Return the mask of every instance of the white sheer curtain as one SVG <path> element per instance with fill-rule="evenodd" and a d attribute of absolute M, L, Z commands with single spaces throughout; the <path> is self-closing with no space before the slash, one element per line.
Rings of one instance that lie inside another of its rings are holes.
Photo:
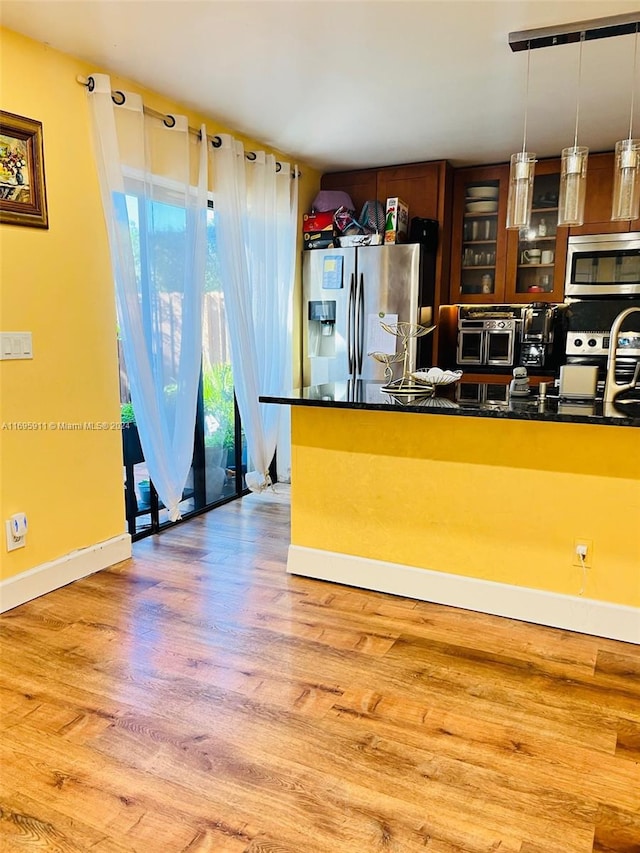
<path fill-rule="evenodd" d="M 216 242 L 221 267 L 226 309 L 230 335 L 236 395 L 247 442 L 248 456 L 255 468 L 246 475 L 247 486 L 254 491 L 261 491 L 270 484 L 269 469 L 276 447 L 281 406 L 259 404 L 259 394 L 277 395 L 284 392 L 290 383 L 292 298 L 297 224 L 297 184 L 287 163 L 277 164 L 274 156 L 255 151 L 248 160 L 241 143 L 226 135 L 221 135 L 221 147 L 212 149 Z"/>
<path fill-rule="evenodd" d="M 93 74 L 94 87 L 89 96 L 97 158 L 116 289 L 119 324 L 134 411 L 148 471 L 171 520 L 180 519 L 179 505 L 192 460 L 197 396 L 201 361 L 202 307 L 206 253 L 207 165 L 206 131 L 203 125 L 200 139 L 189 131 L 186 117 L 176 115 L 172 128 L 161 120 L 144 114 L 140 96 L 125 92 L 123 105 L 114 104 L 108 75 Z"/>

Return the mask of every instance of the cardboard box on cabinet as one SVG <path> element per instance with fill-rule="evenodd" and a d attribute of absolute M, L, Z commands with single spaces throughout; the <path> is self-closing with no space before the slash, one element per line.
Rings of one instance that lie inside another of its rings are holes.
<path fill-rule="evenodd" d="M 402 243 L 407 242 L 409 230 L 409 211 L 407 203 L 397 197 L 386 199 L 385 235 L 384 238 L 384 243 Z"/>
<path fill-rule="evenodd" d="M 305 231 L 303 234 L 303 249 L 307 250 L 312 249 L 336 248 L 337 244 L 337 239 L 334 235 L 333 231 L 326 230 L 324 231 Z"/>
<path fill-rule="evenodd" d="M 309 232 L 328 231 L 333 233 L 334 225 L 334 211 L 327 211 L 325 212 L 307 213 L 303 214 L 303 232 Z"/>

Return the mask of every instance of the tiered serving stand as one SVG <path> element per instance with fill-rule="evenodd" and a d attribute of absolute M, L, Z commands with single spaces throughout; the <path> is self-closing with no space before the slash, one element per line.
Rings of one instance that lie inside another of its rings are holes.
<path fill-rule="evenodd" d="M 427 335 L 435 329 L 435 325 L 429 326 L 405 322 L 400 322 L 393 324 L 388 324 L 381 322 L 382 329 L 400 339 L 402 350 L 391 354 L 380 352 L 373 352 L 368 354 L 375 359 L 385 365 L 385 374 L 386 384 L 381 387 L 381 391 L 399 398 L 419 396 L 425 398 L 433 396 L 438 386 L 448 385 L 459 380 L 462 375 L 462 371 L 444 371 L 436 367 L 425 370 L 410 372 L 408 352 L 409 340 Z M 393 369 L 392 364 L 402 363 L 402 375 L 397 379 L 393 379 Z"/>

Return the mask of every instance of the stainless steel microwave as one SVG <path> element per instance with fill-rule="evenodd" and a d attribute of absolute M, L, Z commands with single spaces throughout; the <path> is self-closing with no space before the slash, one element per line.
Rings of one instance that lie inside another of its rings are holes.
<path fill-rule="evenodd" d="M 566 297 L 612 297 L 640 294 L 640 231 L 627 233 L 575 236 L 569 238 L 564 292 Z"/>

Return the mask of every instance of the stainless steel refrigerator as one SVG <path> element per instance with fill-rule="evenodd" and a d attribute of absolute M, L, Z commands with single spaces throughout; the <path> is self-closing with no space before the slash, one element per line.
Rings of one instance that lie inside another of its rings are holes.
<path fill-rule="evenodd" d="M 354 379 L 384 380 L 384 365 L 370 356 L 371 351 L 392 353 L 402 351 L 399 340 L 382 329 L 380 321 L 390 324 L 405 322 L 430 324 L 433 301 L 435 256 L 419 244 L 392 244 L 379 246 L 303 251 L 303 360 L 302 371 L 304 386 Z M 409 364 L 412 370 L 417 366 L 419 349 L 416 339 L 412 339 L 409 348 Z M 420 359 L 420 367 L 432 364 L 427 355 Z M 430 352 L 430 336 L 426 336 L 424 350 Z"/>

